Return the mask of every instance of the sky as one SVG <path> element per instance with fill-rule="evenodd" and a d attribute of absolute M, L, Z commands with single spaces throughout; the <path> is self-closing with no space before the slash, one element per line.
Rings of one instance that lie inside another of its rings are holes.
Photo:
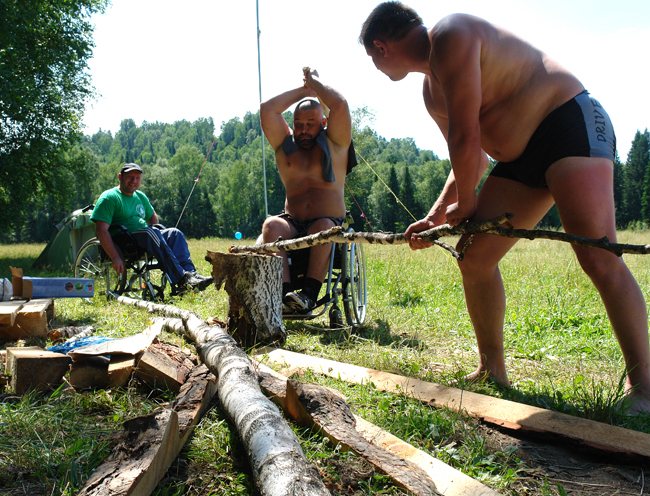
<path fill-rule="evenodd" d="M 260 109 L 260 78 L 258 70 L 257 10 L 259 6 L 259 48 L 262 101 L 302 84 L 302 66 L 317 68 L 321 81 L 343 93 L 352 109 L 366 106 L 376 117 L 370 125 L 385 139 L 412 137 L 419 148 L 431 150 L 441 158 L 449 157 L 444 139 L 422 103 L 422 75 L 414 73 L 395 83 L 376 69 L 358 39 L 360 27 L 379 0 L 329 0 L 323 3 L 288 0 L 113 0 L 105 14 L 93 16 L 95 49 L 88 66 L 99 98 L 88 103 L 84 116 L 85 134 L 93 134 L 99 130 L 117 132 L 122 119 L 132 118 L 139 126 L 144 122 L 168 122 L 213 117 L 218 135 L 221 123 Z M 619 156 L 625 161 L 636 131 L 650 127 L 650 99 L 645 93 L 650 81 L 650 64 L 646 63 L 650 40 L 650 1 L 646 0 L 407 0 L 430 28 L 448 13 L 463 12 L 481 17 L 524 38 L 572 71 L 609 113 L 617 134 Z"/>

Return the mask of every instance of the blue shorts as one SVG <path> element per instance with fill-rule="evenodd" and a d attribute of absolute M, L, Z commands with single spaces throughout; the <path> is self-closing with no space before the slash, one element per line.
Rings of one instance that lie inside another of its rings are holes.
<path fill-rule="evenodd" d="M 551 165 L 562 158 L 571 157 L 597 157 L 615 160 L 616 148 L 616 140 L 612 124 L 608 115 L 599 103 L 585 91 L 555 109 L 545 117 L 531 137 L 522 155 L 512 162 L 497 162 L 490 176 L 512 179 L 533 188 L 547 187 L 545 173 Z"/>
<path fill-rule="evenodd" d="M 277 216 L 286 220 L 298 231 L 296 237 L 297 238 L 306 236 L 309 228 L 313 224 L 318 220 L 322 218 L 327 218 L 333 221 L 336 226 L 341 226 L 345 220 L 344 218 L 324 217 L 317 218 L 311 219 L 301 222 L 293 218 L 290 214 L 286 213 L 282 213 Z"/>

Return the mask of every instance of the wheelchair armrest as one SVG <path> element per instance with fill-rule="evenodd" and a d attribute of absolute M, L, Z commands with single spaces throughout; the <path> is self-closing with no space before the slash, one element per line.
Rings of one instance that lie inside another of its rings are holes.
<path fill-rule="evenodd" d="M 117 234 L 124 233 L 128 233 L 128 232 L 127 228 L 123 225 L 111 225 L 109 228 L 109 230 L 118 229 L 120 230 L 120 233 L 115 233 Z"/>

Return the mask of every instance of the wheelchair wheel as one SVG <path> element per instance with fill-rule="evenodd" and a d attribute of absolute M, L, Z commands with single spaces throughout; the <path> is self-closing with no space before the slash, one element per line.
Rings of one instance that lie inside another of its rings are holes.
<path fill-rule="evenodd" d="M 169 281 L 167 275 L 162 270 L 155 268 L 157 269 L 151 269 L 145 272 L 142 277 L 142 299 L 145 300 L 155 302 L 164 302 L 164 294 Z"/>
<path fill-rule="evenodd" d="M 367 286 L 365 260 L 363 248 L 360 244 L 354 243 L 348 245 L 343 251 L 343 257 L 342 264 L 345 271 L 345 277 L 343 281 L 343 304 L 347 323 L 351 326 L 356 327 L 362 325 L 365 320 L 367 304 Z"/>
<path fill-rule="evenodd" d="M 75 278 L 83 278 L 94 279 L 95 294 L 101 294 L 105 295 L 107 290 L 113 291 L 119 294 L 123 292 L 126 282 L 126 274 L 122 273 L 119 277 L 112 268 L 111 261 L 101 246 L 100 242 L 96 237 L 83 244 L 78 253 L 75 261 L 74 268 Z"/>

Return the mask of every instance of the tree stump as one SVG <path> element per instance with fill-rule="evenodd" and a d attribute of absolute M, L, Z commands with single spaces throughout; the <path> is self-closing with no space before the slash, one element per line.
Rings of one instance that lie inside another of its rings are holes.
<path fill-rule="evenodd" d="M 251 253 L 230 254 L 208 251 L 205 259 L 213 265 L 212 275 L 217 289 L 223 286 L 229 296 L 227 327 L 228 333 L 245 349 L 260 343 L 274 343 L 284 344 L 287 335 L 282 323 L 282 258 L 274 255 L 263 255 Z"/>

